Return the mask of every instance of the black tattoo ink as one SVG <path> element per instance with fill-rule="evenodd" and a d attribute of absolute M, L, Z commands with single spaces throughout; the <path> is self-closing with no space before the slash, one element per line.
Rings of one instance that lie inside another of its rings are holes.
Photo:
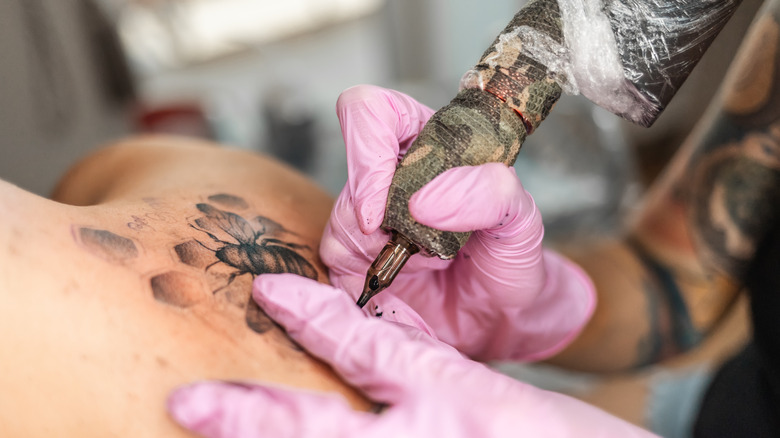
<path fill-rule="evenodd" d="M 214 253 L 195 240 L 191 240 L 175 246 L 174 250 L 181 262 L 190 266 L 201 269 L 205 269 L 214 263 Z"/>
<path fill-rule="evenodd" d="M 379 287 L 378 276 L 374 275 L 369 281 L 369 288 L 372 290 L 377 290 Z"/>
<path fill-rule="evenodd" d="M 252 224 L 256 226 L 256 229 L 261 231 L 265 234 L 273 235 L 284 234 L 296 235 L 296 233 L 287 230 L 280 224 L 268 218 L 261 216 L 257 216 L 252 220 Z"/>
<path fill-rule="evenodd" d="M 219 247 L 214 249 L 200 241 L 196 240 L 202 247 L 214 252 L 217 259 L 213 264 L 206 267 L 206 269 L 219 262 L 235 268 L 234 272 L 230 274 L 224 287 L 228 286 L 237 276 L 248 274 L 253 276 L 265 273 L 293 273 L 317 280 L 318 274 L 312 265 L 295 251 L 299 249 L 309 249 L 308 246 L 286 242 L 273 238 L 262 238 L 266 230 L 255 230 L 248 221 L 234 213 L 224 211 L 205 203 L 199 203 L 196 208 L 207 216 L 196 219 L 191 226 L 209 236 Z M 220 231 L 236 241 L 236 243 L 221 239 L 217 235 Z"/>
<path fill-rule="evenodd" d="M 249 303 L 248 301 L 245 317 L 247 325 L 254 331 L 260 334 L 263 334 L 278 326 L 267 314 L 262 308 L 260 308 L 254 300 L 250 298 Z"/>
<path fill-rule="evenodd" d="M 642 337 L 638 342 L 637 349 L 637 360 L 636 367 L 639 368 L 654 363 L 661 357 L 662 351 L 662 337 L 660 323 L 660 312 L 658 298 L 653 291 L 653 286 L 644 280 L 642 290 L 643 290 L 647 301 L 647 306 L 648 320 L 650 327 L 647 334 Z"/>
<path fill-rule="evenodd" d="M 247 209 L 248 205 L 246 201 L 239 197 L 233 195 L 227 194 L 222 193 L 209 196 L 208 200 L 212 202 L 220 205 L 227 208 L 236 209 Z"/>
<path fill-rule="evenodd" d="M 246 274 L 253 278 L 257 275 L 265 273 L 293 273 L 317 280 L 318 275 L 316 269 L 296 251 L 310 248 L 305 245 L 300 245 L 274 238 L 269 235 L 292 234 L 279 224 L 265 217 L 258 216 L 249 221 L 234 213 L 217 208 L 207 203 L 198 203 L 196 208 L 205 215 L 194 220 L 191 227 L 207 235 L 212 240 L 207 244 L 197 239 L 177 245 L 174 249 L 180 260 L 185 264 L 203 269 L 207 271 L 219 264 L 233 269 L 221 285 L 212 291 L 213 295 L 221 291 L 231 303 L 246 309 L 245 320 L 248 327 L 257 333 L 262 334 L 272 331 L 280 334 L 280 341 L 286 343 L 295 350 L 301 351 L 301 348 L 286 336 L 281 336 L 284 332 L 254 301 L 250 296 L 239 301 L 243 291 L 252 287 L 233 288 L 234 280 Z M 234 204 L 241 199 L 228 195 L 220 195 L 215 199 L 228 200 Z"/>
<path fill-rule="evenodd" d="M 703 158 L 698 165 L 698 177 L 694 185 L 692 218 L 697 232 L 696 236 L 702 245 L 700 249 L 711 265 L 734 278 L 741 278 L 746 271 L 759 242 L 780 213 L 780 171 L 767 159 L 749 157 L 738 147 L 720 149 Z M 780 156 L 775 156 L 776 161 L 780 162 Z"/>
<path fill-rule="evenodd" d="M 296 351 L 300 352 L 304 351 L 302 347 L 291 339 L 286 333 L 284 328 L 271 319 L 263 309 L 259 307 L 255 301 L 250 297 L 247 307 L 245 319 L 248 326 L 254 331 L 259 334 L 265 334 L 270 332 L 279 334 L 277 336 L 281 342 L 285 344 L 290 348 Z"/>
<path fill-rule="evenodd" d="M 743 52 L 726 76 L 733 79 L 725 83 L 721 90 L 718 110 L 710 121 L 705 134 L 692 146 L 696 148 L 687 165 L 690 179 L 679 184 L 688 189 L 687 196 L 690 204 L 691 233 L 702 261 L 715 273 L 739 284 L 744 282 L 747 268 L 754 256 L 756 249 L 768 231 L 780 218 L 780 102 L 780 45 L 777 18 L 768 13 L 757 19 L 742 46 Z"/>
<path fill-rule="evenodd" d="M 179 224 L 179 218 L 175 216 L 166 213 L 158 212 L 151 212 L 144 214 L 144 218 L 148 220 L 166 223 L 171 224 Z"/>
<path fill-rule="evenodd" d="M 159 301 L 169 305 L 181 308 L 187 308 L 209 298 L 208 294 L 204 292 L 205 288 L 201 281 L 197 278 L 182 272 L 170 271 L 151 278 L 150 283 L 153 293 L 154 298 Z"/>
<path fill-rule="evenodd" d="M 123 237 L 108 231 L 84 227 L 80 227 L 76 232 L 77 240 L 83 247 L 94 255 L 112 263 L 119 264 L 124 264 L 138 256 L 139 252 L 135 244 L 131 239 Z"/>
<path fill-rule="evenodd" d="M 288 242 L 286 236 L 296 235 L 280 224 L 263 216 L 257 216 L 249 220 L 235 213 L 223 210 L 206 203 L 196 204 L 201 216 L 189 221 L 190 227 L 208 236 L 210 240 L 193 239 L 173 245 L 171 257 L 196 270 L 170 270 L 154 273 L 147 280 L 154 299 L 165 305 L 181 309 L 186 309 L 211 300 L 219 292 L 219 301 L 239 308 L 249 329 L 256 333 L 271 336 L 276 344 L 284 346 L 282 352 L 303 352 L 302 348 L 289 338 L 282 327 L 275 323 L 251 298 L 252 278 L 263 273 L 293 273 L 314 279 L 318 278 L 317 269 L 298 252 L 302 250 L 311 251 L 309 246 Z M 127 264 L 141 254 L 140 247 L 134 240 L 106 230 L 72 226 L 72 235 L 77 244 L 94 255 L 115 264 Z M 165 212 L 166 206 L 159 200 L 146 197 L 145 202 L 154 208 L 162 210 L 131 215 L 125 226 L 134 231 L 157 231 L 153 225 L 162 222 L 181 225 L 181 220 Z M 226 194 L 218 194 L 208 198 L 213 202 L 239 209 L 250 207 L 242 198 Z"/>
<path fill-rule="evenodd" d="M 140 231 L 144 230 L 148 228 L 154 231 L 155 229 L 149 225 L 148 221 L 143 218 L 133 215 L 130 217 L 134 220 L 127 223 L 127 227 L 135 231 Z"/>

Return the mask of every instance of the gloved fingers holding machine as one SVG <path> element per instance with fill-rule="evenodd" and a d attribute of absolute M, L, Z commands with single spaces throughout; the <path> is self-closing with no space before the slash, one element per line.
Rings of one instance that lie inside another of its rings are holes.
<path fill-rule="evenodd" d="M 538 389 L 495 372 L 482 364 L 466 359 L 452 347 L 434 340 L 418 329 L 366 316 L 356 308 L 353 301 L 340 290 L 294 275 L 261 275 L 254 283 L 254 298 L 301 346 L 333 367 L 345 380 L 387 406 L 378 414 L 355 411 L 338 396 L 275 386 L 206 382 L 180 388 L 168 400 L 169 413 L 181 424 L 200 435 L 212 438 L 291 437 L 416 437 L 445 436 L 450 438 L 516 436 L 550 437 L 571 436 L 606 437 L 650 437 L 654 435 L 589 405 L 563 395 Z"/>
<path fill-rule="evenodd" d="M 477 230 L 455 259 L 444 261 L 434 257 L 414 256 L 385 294 L 377 295 L 369 304 L 369 311 L 380 310 L 385 317 L 393 317 L 393 306 L 383 298 L 393 295 L 410 305 L 431 327 L 437 336 L 468 354 L 483 358 L 504 358 L 529 359 L 547 356 L 563 346 L 586 321 L 594 305 L 593 287 L 585 274 L 564 258 L 542 248 L 543 227 L 540 213 L 513 170 L 502 163 L 488 163 L 483 165 L 453 168 L 438 176 L 411 197 L 408 209 L 419 223 L 441 230 L 464 232 Z M 340 96 L 337 107 L 347 150 L 349 181 L 338 198 L 322 240 L 320 255 L 330 269 L 331 282 L 357 299 L 366 281 L 366 270 L 388 240 L 388 233 L 380 229 L 391 181 L 399 160 L 433 111 L 398 91 L 365 85 L 351 88 Z M 549 329 L 541 331 L 540 323 Z"/>

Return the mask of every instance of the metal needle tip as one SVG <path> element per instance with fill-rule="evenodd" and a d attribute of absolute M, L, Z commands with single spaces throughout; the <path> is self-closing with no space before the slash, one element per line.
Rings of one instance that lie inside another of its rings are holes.
<path fill-rule="evenodd" d="M 394 231 L 391 239 L 383 248 L 368 270 L 362 294 L 357 301 L 357 305 L 362 308 L 374 296 L 391 285 L 391 284 L 401 269 L 412 255 L 419 251 L 419 248 L 405 237 Z"/>
<path fill-rule="evenodd" d="M 357 305 L 361 308 L 363 308 L 373 296 L 373 294 L 367 292 L 363 292 L 357 301 Z"/>

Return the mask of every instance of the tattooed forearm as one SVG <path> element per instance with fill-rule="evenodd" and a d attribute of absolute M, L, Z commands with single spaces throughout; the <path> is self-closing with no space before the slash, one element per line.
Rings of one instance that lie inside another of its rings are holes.
<path fill-rule="evenodd" d="M 746 268 L 752 258 L 758 243 L 777 219 L 780 212 L 780 78 L 778 70 L 780 58 L 778 15 L 777 6 L 772 4 L 757 21 L 742 47 L 741 53 L 730 72 L 721 94 L 722 104 L 707 134 L 701 137 L 688 164 L 688 170 L 693 179 L 682 187 L 691 205 L 689 212 L 693 237 L 703 261 L 710 268 L 742 284 Z"/>

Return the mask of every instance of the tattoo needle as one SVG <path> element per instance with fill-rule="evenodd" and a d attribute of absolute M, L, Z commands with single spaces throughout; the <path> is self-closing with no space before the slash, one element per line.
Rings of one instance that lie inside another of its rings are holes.
<path fill-rule="evenodd" d="M 357 305 L 362 308 L 372 297 L 388 287 L 411 256 L 419 251 L 419 247 L 398 232 L 393 231 L 392 236 L 368 270 L 362 294 L 357 301 Z"/>

